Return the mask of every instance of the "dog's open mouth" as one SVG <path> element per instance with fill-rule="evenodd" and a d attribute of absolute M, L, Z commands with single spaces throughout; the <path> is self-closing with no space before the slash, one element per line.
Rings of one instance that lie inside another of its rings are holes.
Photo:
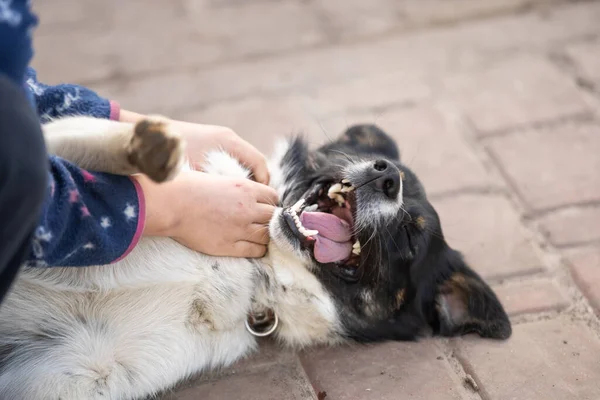
<path fill-rule="evenodd" d="M 294 234 L 306 248 L 312 248 L 314 258 L 321 263 L 334 263 L 347 268 L 355 268 L 359 266 L 361 247 L 359 240 L 355 235 L 354 226 L 354 220 L 356 209 L 356 204 L 353 185 L 347 180 L 343 180 L 338 183 L 319 184 L 313 187 L 308 195 L 284 211 L 284 219 Z"/>

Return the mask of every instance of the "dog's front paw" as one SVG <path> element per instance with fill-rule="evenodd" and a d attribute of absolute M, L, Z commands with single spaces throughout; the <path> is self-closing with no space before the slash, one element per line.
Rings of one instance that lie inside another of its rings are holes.
<path fill-rule="evenodd" d="M 168 119 L 160 117 L 149 117 L 140 121 L 135 124 L 133 136 L 127 148 L 128 160 L 132 165 L 138 168 L 140 172 L 146 175 L 155 182 L 164 182 L 174 178 L 183 166 L 185 158 L 185 143 L 180 134 L 173 130 L 171 123 Z"/>

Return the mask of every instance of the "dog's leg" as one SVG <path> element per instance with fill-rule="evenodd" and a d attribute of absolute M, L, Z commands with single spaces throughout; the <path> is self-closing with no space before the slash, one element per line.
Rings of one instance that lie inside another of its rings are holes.
<path fill-rule="evenodd" d="M 69 117 L 43 125 L 44 134 L 49 152 L 74 163 L 82 168 L 100 172 L 106 172 L 123 175 L 142 173 L 158 182 L 166 181 L 174 177 L 180 170 L 184 163 L 184 142 L 180 135 L 173 130 L 167 119 L 156 117 L 150 117 L 135 124 L 85 117 Z"/>

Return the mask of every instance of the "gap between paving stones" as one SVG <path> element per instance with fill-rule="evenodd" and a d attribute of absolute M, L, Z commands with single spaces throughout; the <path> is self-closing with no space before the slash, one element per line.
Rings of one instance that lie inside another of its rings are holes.
<path fill-rule="evenodd" d="M 463 385 L 464 389 L 464 382 L 468 375 L 473 376 L 473 371 L 468 371 L 456 356 L 455 352 L 450 343 L 453 339 L 441 338 L 436 342 L 436 345 L 442 352 L 453 372 Z M 468 400 L 486 400 L 481 395 L 481 391 L 475 391 L 465 388 L 468 398 Z M 477 382 L 480 389 L 482 387 L 481 383 Z"/>
<path fill-rule="evenodd" d="M 548 55 L 548 59 L 569 76 L 573 78 L 575 84 L 583 91 L 600 99 L 600 89 L 594 81 L 589 79 L 583 72 L 577 62 L 567 53 L 565 49 L 569 45 L 567 44 L 562 46 L 559 50 L 550 51 Z M 585 42 L 584 40 L 570 43 L 571 44 Z"/>
<path fill-rule="evenodd" d="M 565 115 L 557 117 L 556 118 L 530 122 L 526 124 L 496 130 L 488 131 L 483 135 L 476 137 L 475 140 L 484 143 L 487 141 L 521 133 L 525 131 L 532 130 L 546 129 L 558 127 L 570 123 L 582 123 L 599 122 L 592 111 L 581 111 L 569 115 Z"/>

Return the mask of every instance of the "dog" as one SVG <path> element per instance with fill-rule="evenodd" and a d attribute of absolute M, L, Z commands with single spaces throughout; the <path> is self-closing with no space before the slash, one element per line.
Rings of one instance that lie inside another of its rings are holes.
<path fill-rule="evenodd" d="M 296 349 L 314 345 L 335 345 L 351 341 L 364 342 L 411 340 L 430 335 L 453 336 L 474 332 L 485 338 L 506 339 L 511 335 L 511 323 L 493 291 L 445 241 L 439 219 L 416 175 L 401 162 L 399 150 L 392 138 L 375 125 L 356 125 L 346 130 L 338 139 L 314 150 L 299 136 L 283 141 L 270 162 L 271 186 L 279 192 L 280 203 L 269 224 L 271 239 L 266 257 L 257 260 L 208 256 L 193 251 L 168 238 L 145 237 L 127 257 L 113 265 L 84 268 L 24 268 L 0 310 L 0 399 L 22 400 L 142 399 L 159 393 L 196 374 L 232 364 L 257 348 L 257 337 L 272 336 L 283 345 Z M 44 131 L 49 151 L 87 169 L 124 175 L 142 173 L 159 182 L 171 179 L 185 166 L 184 143 L 167 119 L 150 117 L 135 124 L 72 116 L 45 124 Z M 249 171 L 224 152 L 207 154 L 205 172 L 249 179 Z"/>

